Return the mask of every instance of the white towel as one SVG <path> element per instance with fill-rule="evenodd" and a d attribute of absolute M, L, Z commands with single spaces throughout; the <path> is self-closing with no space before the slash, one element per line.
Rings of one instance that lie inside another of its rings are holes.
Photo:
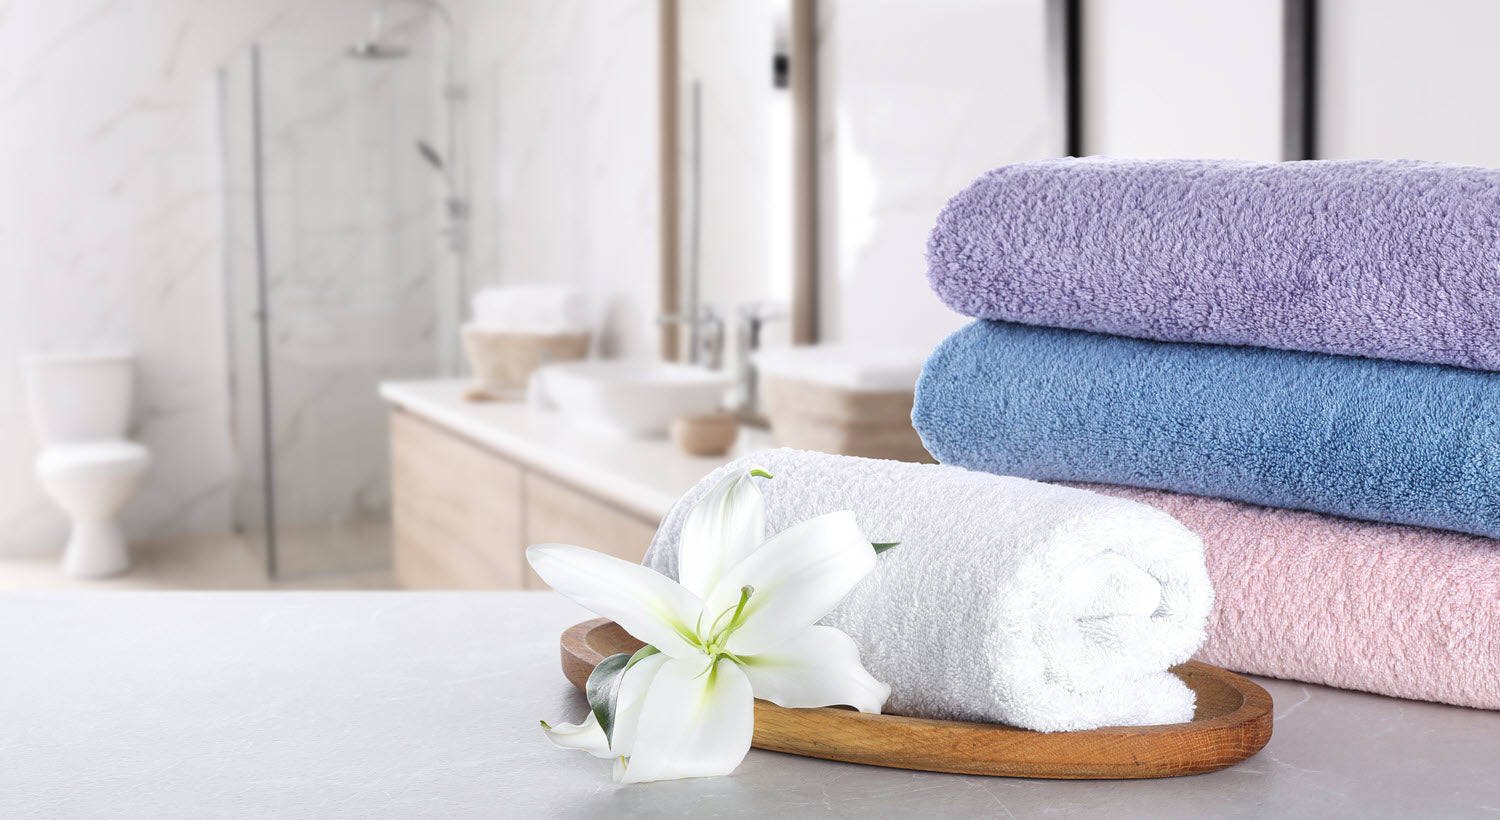
<path fill-rule="evenodd" d="M 851 508 L 868 539 L 900 544 L 879 556 L 876 569 L 822 622 L 852 635 L 869 672 L 893 688 L 885 711 L 909 716 L 1002 723 L 1045 732 L 1191 721 L 1195 694 L 1166 669 L 1187 660 L 1202 643 L 1213 595 L 1199 538 L 1169 515 L 1146 505 L 1086 491 L 939 465 L 903 463 L 782 449 L 752 455 L 708 475 L 670 509 L 643 563 L 675 579 L 679 535 L 687 510 L 729 470 L 755 465 L 772 473 L 772 480 L 756 479 L 766 498 L 768 536 L 819 514 Z"/>
<path fill-rule="evenodd" d="M 473 325 L 482 329 L 516 333 L 543 333 L 547 334 L 580 333 L 589 330 L 592 324 L 586 297 L 580 290 L 566 287 L 542 285 L 517 285 L 481 289 L 472 297 Z"/>

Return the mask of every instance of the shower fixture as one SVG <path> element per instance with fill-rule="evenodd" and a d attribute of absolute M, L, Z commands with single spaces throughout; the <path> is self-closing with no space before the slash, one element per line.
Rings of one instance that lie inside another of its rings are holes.
<path fill-rule="evenodd" d="M 445 168 L 442 158 L 432 146 L 424 140 L 418 140 L 416 146 L 419 153 L 436 171 L 445 172 Z"/>
<path fill-rule="evenodd" d="M 462 147 L 462 113 L 467 97 L 467 89 L 459 80 L 464 62 L 459 26 L 448 8 L 435 0 L 379 0 L 370 16 L 366 36 L 349 47 L 345 52 L 353 59 L 370 62 L 396 60 L 411 56 L 410 47 L 390 42 L 385 13 L 397 4 L 416 6 L 441 22 L 446 35 L 447 53 L 442 55 L 442 103 L 445 121 L 444 148 L 441 152 L 425 139 L 417 139 L 416 148 L 421 158 L 439 174 L 443 183 L 445 221 L 438 231 L 451 253 L 456 271 L 456 315 L 461 319 L 466 314 L 469 292 L 467 273 L 470 208 L 466 193 L 466 172 Z"/>
<path fill-rule="evenodd" d="M 355 59 L 370 60 L 390 60 L 401 59 L 409 55 L 409 50 L 398 46 L 394 46 L 382 43 L 376 40 L 366 40 L 355 43 L 347 49 L 347 54 Z"/>

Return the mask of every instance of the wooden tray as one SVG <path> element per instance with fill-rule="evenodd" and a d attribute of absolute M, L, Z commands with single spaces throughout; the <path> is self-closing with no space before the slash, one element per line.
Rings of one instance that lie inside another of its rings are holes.
<path fill-rule="evenodd" d="M 1193 722 L 1168 725 L 1106 728 L 1079 732 L 1042 733 L 996 724 L 982 724 L 866 714 L 842 707 L 787 709 L 758 699 L 755 704 L 755 748 L 877 766 L 968 774 L 1061 779 L 1123 779 L 1168 777 L 1216 771 L 1251 757 L 1267 744 L 1272 732 L 1272 699 L 1264 689 L 1239 675 L 1192 660 L 1171 670 L 1198 694 Z M 611 654 L 633 652 L 643 644 L 608 619 L 595 619 L 572 626 L 561 637 L 561 658 L 564 675 L 581 691 L 595 664 Z"/>

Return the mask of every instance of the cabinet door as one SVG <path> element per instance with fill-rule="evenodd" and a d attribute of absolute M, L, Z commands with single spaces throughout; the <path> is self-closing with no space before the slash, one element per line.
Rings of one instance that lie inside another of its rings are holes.
<path fill-rule="evenodd" d="M 571 544 L 606 553 L 633 562 L 639 562 L 644 556 L 658 525 L 616 508 L 554 479 L 529 471 L 525 474 L 525 544 L 553 542 Z M 546 584 L 526 565 L 526 589 L 547 589 Z"/>
<path fill-rule="evenodd" d="M 522 472 L 519 467 L 491 451 L 398 409 L 391 413 L 392 503 L 394 567 L 397 580 L 407 588 L 444 589 L 521 589 L 523 557 L 521 505 Z"/>

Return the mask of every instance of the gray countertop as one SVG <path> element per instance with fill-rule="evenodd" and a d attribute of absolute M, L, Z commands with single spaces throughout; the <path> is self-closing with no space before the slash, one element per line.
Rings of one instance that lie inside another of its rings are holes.
<path fill-rule="evenodd" d="M 1088 815 L 1166 817 L 1482 816 L 1500 811 L 1500 714 L 1261 679 L 1276 701 L 1275 736 L 1259 755 L 1231 769 L 1206 775 L 1157 781 L 1046 781 L 962 776 L 873 768 L 753 750 L 731 777 L 627 786 L 611 783 L 608 762 L 551 747 L 536 721 L 580 718 L 585 703 L 558 671 L 558 634 L 589 614 L 551 593 L 202 593 L 11 593 L 0 597 L 0 817 L 66 816 L 517 817 L 846 815 L 859 817 Z"/>

